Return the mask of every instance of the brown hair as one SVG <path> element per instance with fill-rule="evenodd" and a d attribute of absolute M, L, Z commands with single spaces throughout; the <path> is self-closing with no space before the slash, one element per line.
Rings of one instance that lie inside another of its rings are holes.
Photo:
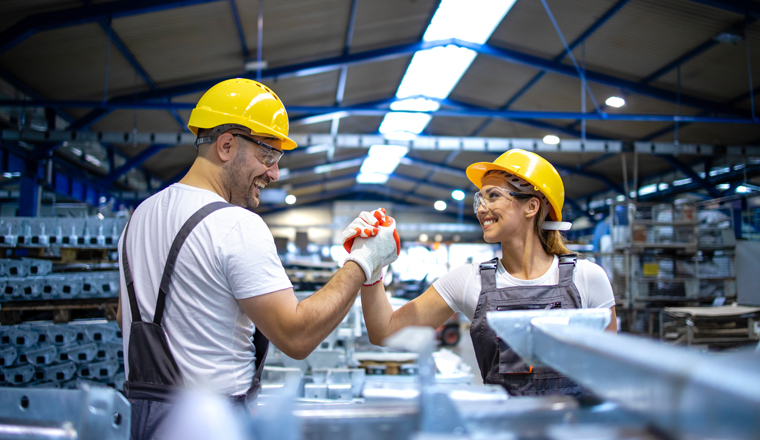
<path fill-rule="evenodd" d="M 539 204 L 539 213 L 536 221 L 534 224 L 536 233 L 539 237 L 542 247 L 547 254 L 552 255 L 560 255 L 573 253 L 566 247 L 566 240 L 559 230 L 547 230 L 541 229 L 545 218 L 543 204 Z"/>
<path fill-rule="evenodd" d="M 550 255 L 560 255 L 573 253 L 566 247 L 566 240 L 559 230 L 543 230 L 542 226 L 548 214 L 544 214 L 544 206 L 539 197 L 539 211 L 534 224 L 534 230 L 540 241 L 545 252 Z M 508 181 L 506 172 L 499 170 L 489 170 L 483 177 L 494 174 L 503 176 L 507 181 L 506 183 L 518 192 L 522 192 Z"/>

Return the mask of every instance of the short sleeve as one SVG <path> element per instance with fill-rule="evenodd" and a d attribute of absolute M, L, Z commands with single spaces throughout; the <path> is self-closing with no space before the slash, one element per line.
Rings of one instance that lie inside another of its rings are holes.
<path fill-rule="evenodd" d="M 255 215 L 249 215 L 240 220 L 230 231 L 221 243 L 218 252 L 222 270 L 236 299 L 244 299 L 293 287 L 288 277 L 277 254 L 273 236 L 261 218 Z"/>
<path fill-rule="evenodd" d="M 464 300 L 468 285 L 471 279 L 472 266 L 468 264 L 453 270 L 440 278 L 433 283 L 433 286 L 450 308 L 456 312 L 462 312 L 472 320 L 471 312 L 469 315 L 464 308 Z"/>
<path fill-rule="evenodd" d="M 615 300 L 612 288 L 609 280 L 604 270 L 598 265 L 588 261 L 581 260 L 577 263 L 583 264 L 583 273 L 585 280 L 585 290 L 587 298 L 587 308 L 609 308 L 615 305 Z"/>

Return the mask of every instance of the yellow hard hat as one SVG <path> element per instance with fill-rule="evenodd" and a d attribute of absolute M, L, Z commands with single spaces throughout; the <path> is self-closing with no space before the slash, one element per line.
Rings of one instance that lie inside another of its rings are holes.
<path fill-rule="evenodd" d="M 532 185 L 538 191 L 546 197 L 550 206 L 549 214 L 551 219 L 558 222 L 562 222 L 562 209 L 564 201 L 564 185 L 558 172 L 548 161 L 535 153 L 519 149 L 511 149 L 500 156 L 493 162 L 481 162 L 470 165 L 466 170 L 467 177 L 480 189 L 484 175 L 491 170 L 498 170 L 513 174 L 523 179 Z"/>
<path fill-rule="evenodd" d="M 199 129 L 208 129 L 227 124 L 235 124 L 248 127 L 253 135 L 270 135 L 282 141 L 282 149 L 289 150 L 296 148 L 297 144 L 288 137 L 289 129 L 289 119 L 284 105 L 273 91 L 266 86 L 253 80 L 241 78 L 236 78 L 223 81 L 210 88 L 201 98 L 192 112 L 187 126 L 194 134 L 198 134 Z"/>

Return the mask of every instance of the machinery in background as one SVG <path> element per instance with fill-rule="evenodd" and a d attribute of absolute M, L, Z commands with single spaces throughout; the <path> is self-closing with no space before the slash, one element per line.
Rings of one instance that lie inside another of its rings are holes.
<path fill-rule="evenodd" d="M 381 439 L 418 440 L 481 439 L 485 438 L 558 440 L 602 438 L 611 440 L 728 439 L 756 439 L 760 428 L 760 377 L 757 373 L 758 353 L 730 353 L 719 357 L 634 336 L 603 332 L 611 317 L 607 309 L 511 311 L 489 313 L 488 320 L 499 336 L 534 366 L 547 365 L 573 378 L 603 399 L 602 403 L 582 403 L 571 397 L 556 396 L 511 398 L 498 386 L 477 386 L 444 383 L 436 374 L 436 344 L 433 328 L 409 327 L 392 336 L 386 343 L 397 352 L 414 356 L 418 374 L 404 380 L 365 381 L 360 399 L 326 401 L 294 398 L 303 382 L 302 376 L 281 369 L 282 384 L 259 395 L 259 404 L 250 415 L 234 412 L 226 401 L 215 396 L 179 398 L 184 411 L 177 411 L 170 422 L 181 439 L 215 438 L 211 428 L 235 419 L 241 428 L 234 437 L 225 432 L 226 440 L 274 438 L 288 440 L 336 438 L 370 440 Z M 0 401 L 17 403 L 0 405 L 0 439 L 19 432 L 51 437 L 125 439 L 128 435 L 123 428 L 129 419 L 117 397 L 92 388 L 88 391 L 0 388 Z M 334 369 L 324 376 L 327 393 L 349 393 L 351 373 Z M 42 399 L 66 404 L 33 406 Z"/>

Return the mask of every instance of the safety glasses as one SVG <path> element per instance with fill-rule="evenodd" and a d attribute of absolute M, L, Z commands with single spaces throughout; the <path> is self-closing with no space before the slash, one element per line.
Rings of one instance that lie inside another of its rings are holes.
<path fill-rule="evenodd" d="M 537 197 L 533 194 L 530 194 L 507 190 L 499 187 L 491 187 L 475 193 L 473 204 L 474 211 L 477 215 L 478 208 L 482 205 L 488 209 L 492 204 L 502 201 L 511 203 L 516 199 L 526 200 L 533 197 Z"/>
<path fill-rule="evenodd" d="M 233 136 L 239 137 L 244 139 L 259 146 L 257 157 L 265 166 L 270 167 L 277 163 L 283 155 L 283 152 L 263 142 L 257 140 L 245 135 L 239 134 L 233 134 Z"/>

